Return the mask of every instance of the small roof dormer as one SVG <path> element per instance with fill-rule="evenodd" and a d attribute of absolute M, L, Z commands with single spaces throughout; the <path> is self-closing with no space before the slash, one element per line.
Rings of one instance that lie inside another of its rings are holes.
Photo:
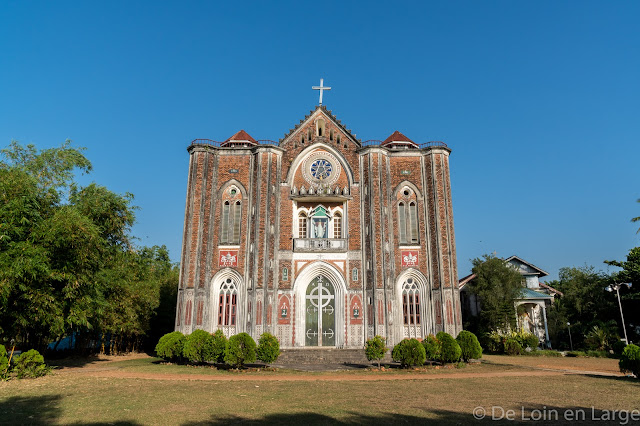
<path fill-rule="evenodd" d="M 397 130 L 382 142 L 381 146 L 389 148 L 399 148 L 406 149 L 413 148 L 418 149 L 419 147 L 417 144 L 400 132 Z"/>
<path fill-rule="evenodd" d="M 259 143 L 244 130 L 241 130 L 223 142 L 220 146 L 223 147 L 247 147 L 254 146 Z"/>

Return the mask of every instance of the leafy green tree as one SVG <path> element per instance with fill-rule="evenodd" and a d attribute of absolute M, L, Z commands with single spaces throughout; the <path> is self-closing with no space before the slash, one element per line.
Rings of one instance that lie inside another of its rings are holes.
<path fill-rule="evenodd" d="M 261 335 L 259 339 L 257 348 L 256 353 L 257 358 L 267 364 L 273 363 L 279 357 L 280 353 L 280 348 L 278 339 L 270 333 L 266 332 Z"/>
<path fill-rule="evenodd" d="M 378 369 L 380 369 L 380 361 L 385 355 L 388 350 L 385 343 L 385 339 L 377 334 L 373 339 L 368 339 L 365 344 L 365 355 L 369 361 L 376 360 L 378 364 Z"/>
<path fill-rule="evenodd" d="M 522 277 L 510 264 L 499 258 L 492 255 L 485 255 L 481 258 L 472 259 L 473 266 L 472 271 L 477 277 L 469 284 L 470 291 L 478 297 L 481 307 L 477 329 L 486 332 L 497 330 L 515 329 L 516 323 L 516 316 L 514 301 L 519 295 L 522 288 Z"/>
<path fill-rule="evenodd" d="M 248 334 L 243 332 L 230 337 L 225 351 L 224 359 L 226 363 L 237 368 L 241 368 L 246 362 L 254 362 L 256 359 L 256 344 L 252 337 Z"/>
<path fill-rule="evenodd" d="M 25 347 L 35 347 L 42 352 L 50 341 L 74 334 L 81 343 L 101 336 L 110 338 L 113 350 L 137 348 L 154 321 L 164 322 L 160 331 L 171 331 L 175 314 L 175 292 L 177 288 L 178 269 L 170 262 L 166 247 L 138 248 L 133 245 L 130 230 L 135 220 L 132 194 L 120 195 L 94 183 L 82 188 L 74 181 L 75 174 L 89 172 L 92 166 L 83 153 L 84 148 L 73 148 L 68 140 L 59 147 L 39 151 L 32 145 L 23 146 L 15 141 L 0 153 L 0 340 L 15 340 Z M 156 313 L 162 299 L 164 312 Z"/>
<path fill-rule="evenodd" d="M 559 280 L 550 282 L 551 286 L 562 292 L 563 296 L 556 299 L 548 312 L 548 324 L 552 342 L 561 347 L 569 348 L 569 337 L 566 322 L 570 323 L 574 348 L 584 346 L 584 338 L 594 325 L 600 325 L 612 319 L 618 311 L 616 299 L 603 289 L 611 282 L 609 276 L 591 266 L 582 267 L 569 267 L 561 268 L 559 272 Z"/>

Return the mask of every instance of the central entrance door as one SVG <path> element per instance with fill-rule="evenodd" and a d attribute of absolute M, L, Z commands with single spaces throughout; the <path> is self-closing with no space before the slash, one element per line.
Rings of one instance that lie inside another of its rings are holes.
<path fill-rule="evenodd" d="M 335 324 L 335 289 L 325 276 L 319 275 L 310 282 L 307 288 L 306 295 L 306 321 L 305 346 L 335 346 L 335 339 L 336 335 Z"/>

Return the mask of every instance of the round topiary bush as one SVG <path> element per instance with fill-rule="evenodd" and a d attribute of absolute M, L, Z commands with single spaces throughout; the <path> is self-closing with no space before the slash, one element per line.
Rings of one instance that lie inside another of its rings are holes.
<path fill-rule="evenodd" d="M 619 367 L 622 372 L 630 372 L 634 374 L 636 378 L 640 378 L 640 347 L 634 344 L 628 344 L 623 351 L 619 361 Z"/>
<path fill-rule="evenodd" d="M 482 348 L 475 334 L 469 331 L 463 330 L 458 335 L 456 339 L 461 349 L 461 356 L 464 361 L 467 362 L 471 359 L 478 359 L 482 357 Z"/>
<path fill-rule="evenodd" d="M 393 360 L 401 363 L 402 367 L 407 367 L 415 365 L 423 365 L 426 359 L 426 355 L 425 350 L 421 343 L 416 339 L 405 339 L 395 345 L 392 351 L 392 356 Z"/>
<path fill-rule="evenodd" d="M 515 339 L 511 338 L 505 341 L 504 346 L 505 353 L 509 355 L 520 355 L 523 353 L 523 349 L 519 342 Z"/>
<path fill-rule="evenodd" d="M 612 346 L 612 351 L 613 349 L 614 354 L 620 356 L 626 347 L 627 346 L 625 342 L 621 340 L 617 340 Z"/>
<path fill-rule="evenodd" d="M 449 334 L 445 332 L 439 332 L 436 336 L 437 340 L 441 343 L 441 348 L 440 361 L 444 363 L 454 363 L 459 361 L 462 353 L 461 349 L 457 341 Z"/>
<path fill-rule="evenodd" d="M 194 330 L 190 335 L 186 336 L 183 348 L 183 356 L 191 362 L 194 363 L 201 363 L 207 361 L 214 361 L 214 340 L 211 334 L 203 330 Z"/>
<path fill-rule="evenodd" d="M 373 339 L 368 339 L 365 344 L 365 355 L 369 361 L 377 360 L 378 368 L 380 368 L 380 359 L 384 358 L 385 354 L 388 350 L 385 343 L 385 339 L 377 334 Z"/>
<path fill-rule="evenodd" d="M 422 344 L 425 349 L 426 359 L 433 361 L 439 361 L 441 352 L 441 343 L 434 335 L 430 334 L 422 342 Z"/>
<path fill-rule="evenodd" d="M 211 337 L 212 343 L 212 349 L 210 361 L 218 363 L 224 363 L 225 352 L 228 341 L 222 330 L 218 329 L 213 334 Z"/>
<path fill-rule="evenodd" d="M 155 351 L 158 356 L 163 358 L 168 361 L 177 361 L 182 359 L 183 355 L 183 349 L 186 338 L 181 332 L 175 331 L 164 335 L 160 338 L 158 343 L 156 346 Z"/>
<path fill-rule="evenodd" d="M 23 378 L 27 377 L 34 378 L 43 376 L 49 373 L 50 369 L 45 365 L 43 356 L 36 350 L 33 349 L 23 353 L 16 359 L 14 367 L 12 371 L 15 372 L 18 378 Z"/>
<path fill-rule="evenodd" d="M 5 347 L 2 345 L 0 345 L 0 379 L 5 379 L 8 373 L 9 361 Z"/>
<path fill-rule="evenodd" d="M 265 332 L 260 336 L 256 352 L 257 359 L 267 364 L 274 362 L 280 355 L 279 341 L 275 336 L 267 332 Z"/>
<path fill-rule="evenodd" d="M 233 336 L 229 340 L 225 352 L 224 360 L 228 364 L 240 368 L 247 362 L 254 362 L 256 359 L 256 344 L 252 337 L 248 334 L 243 332 Z"/>

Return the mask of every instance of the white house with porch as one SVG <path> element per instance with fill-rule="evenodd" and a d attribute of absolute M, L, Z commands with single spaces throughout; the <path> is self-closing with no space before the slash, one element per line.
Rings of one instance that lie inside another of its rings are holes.
<path fill-rule="evenodd" d="M 547 276 L 547 272 L 528 262 L 514 255 L 504 260 L 514 267 L 522 276 L 523 287 L 518 298 L 514 302 L 514 309 L 517 320 L 518 331 L 525 331 L 536 335 L 544 346 L 550 347 L 546 310 L 553 302 L 556 295 L 562 296 L 562 293 L 545 284 L 540 282 L 540 278 Z M 460 279 L 459 285 L 463 310 L 463 315 L 477 316 L 481 309 L 481 302 L 468 288 L 467 284 L 471 282 L 476 277 L 474 273 Z"/>

